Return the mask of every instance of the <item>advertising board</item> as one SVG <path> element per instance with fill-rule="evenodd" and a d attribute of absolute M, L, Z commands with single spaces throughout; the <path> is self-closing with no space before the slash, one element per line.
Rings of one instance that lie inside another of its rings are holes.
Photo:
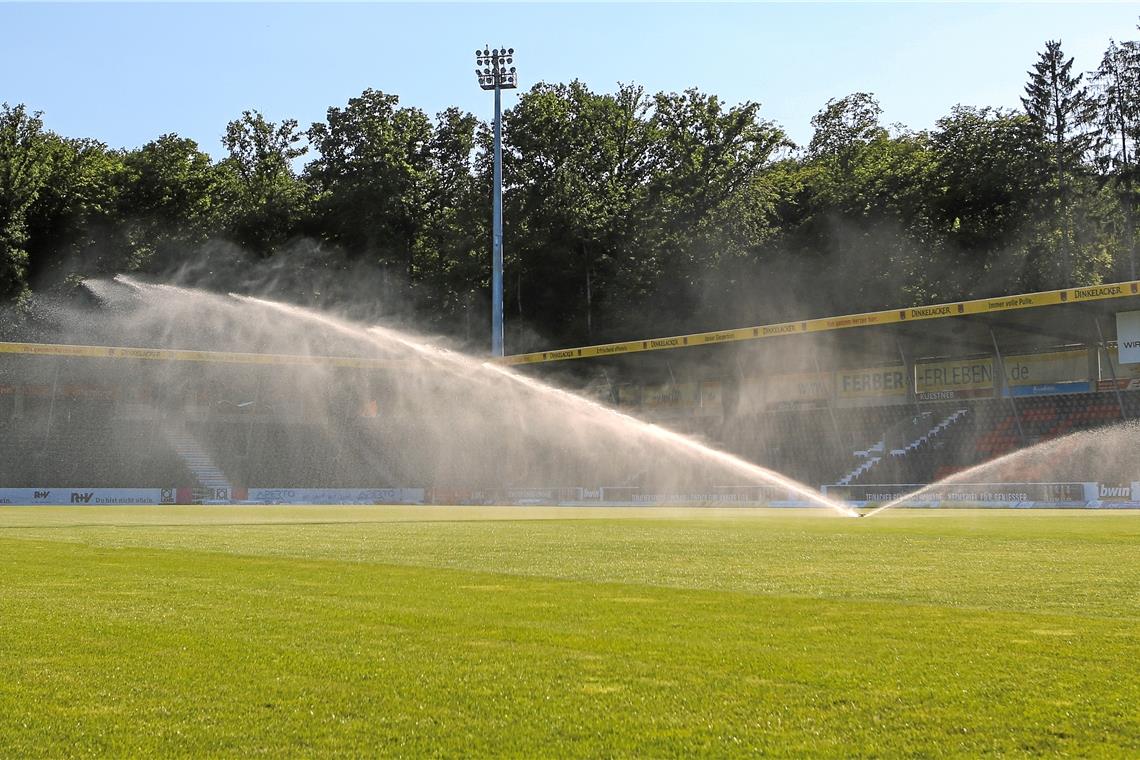
<path fill-rule="evenodd" d="M 905 396 L 909 387 L 904 366 L 896 366 L 865 368 L 861 369 L 841 370 L 836 373 L 836 394 L 838 398 L 848 398 L 894 396 Z"/>
<path fill-rule="evenodd" d="M 749 379 L 741 384 L 740 395 L 740 406 L 742 410 L 753 412 L 821 406 L 832 396 L 834 374 L 822 372 L 801 372 L 781 374 Z"/>
<path fill-rule="evenodd" d="M 1090 379 L 1090 357 L 1087 349 L 1080 348 L 1057 351 L 1005 356 L 1004 361 L 1008 383 L 1012 387 L 1017 386 L 1080 383 L 1088 383 Z"/>
<path fill-rule="evenodd" d="M 617 386 L 617 402 L 619 406 L 639 406 L 642 402 L 642 385 L 635 383 L 625 383 Z"/>
<path fill-rule="evenodd" d="M 1068 349 L 1059 351 L 1007 356 L 1004 361 L 1010 394 L 1017 396 L 1046 395 L 1089 392 L 1092 386 L 1090 375 L 1090 357 L 1087 349 Z"/>
<path fill-rule="evenodd" d="M 903 404 L 909 402 L 909 379 L 904 366 L 900 365 L 838 370 L 835 374 L 834 384 L 837 406 L 856 406 L 871 403 L 879 405 Z"/>
<path fill-rule="evenodd" d="M 699 404 L 700 397 L 698 384 L 694 382 L 670 383 L 644 386 L 641 393 L 641 405 L 649 412 L 664 412 L 672 410 L 683 411 L 690 411 Z"/>
<path fill-rule="evenodd" d="M 1085 483 L 954 483 L 934 487 L 907 501 L 905 506 L 966 506 L 979 505 L 1007 507 L 1041 505 L 1083 505 L 1090 499 Z M 872 484 L 852 486 L 825 486 L 827 496 L 858 504 L 889 502 L 915 492 L 925 486 L 910 484 Z"/>
<path fill-rule="evenodd" d="M 1119 361 L 1124 364 L 1140 364 L 1140 311 L 1117 312 L 1117 339 L 1119 350 Z"/>
<path fill-rule="evenodd" d="M 62 488 L 42 487 L 40 488 L 12 488 L 0 489 L 0 505 L 66 505 L 85 506 L 108 505 L 153 505 L 171 502 L 169 496 L 171 489 L 148 488 Z"/>
<path fill-rule="evenodd" d="M 1103 482 L 1098 484 L 1098 500 L 1102 502 L 1131 502 L 1133 497 L 1132 483 L 1105 483 Z"/>
<path fill-rule="evenodd" d="M 699 385 L 700 407 L 698 414 L 702 416 L 717 416 L 724 413 L 724 402 L 723 383 L 719 380 L 702 380 Z"/>
<path fill-rule="evenodd" d="M 915 368 L 915 385 L 917 398 L 921 401 L 938 401 L 965 398 L 992 397 L 994 393 L 994 363 L 992 357 L 987 356 L 978 358 L 966 359 L 944 360 L 918 363 Z"/>
<path fill-rule="evenodd" d="M 1088 351 L 1084 349 L 1067 349 L 1061 351 L 1005 356 L 1003 360 L 1009 394 L 1020 396 L 1086 392 L 1091 389 Z M 996 394 L 995 377 L 996 362 L 991 356 L 977 358 L 921 362 L 916 365 L 916 393 L 920 401 L 936 401 L 966 398 L 992 397 Z"/>
<path fill-rule="evenodd" d="M 705 506 L 763 506 L 775 503 L 792 502 L 809 506 L 802 496 L 778 486 L 714 486 L 702 492 L 643 492 L 639 490 L 628 495 L 628 503 L 636 505 Z"/>
<path fill-rule="evenodd" d="M 1010 386 L 1009 392 L 1013 395 L 1018 397 L 1031 396 L 1082 393 L 1091 391 L 1092 384 L 1087 381 L 1074 381 L 1068 382 Z"/>
<path fill-rule="evenodd" d="M 362 489 L 312 488 L 249 488 L 247 492 L 248 501 L 278 504 L 423 504 L 425 492 L 423 488 L 384 488 Z"/>
<path fill-rule="evenodd" d="M 1126 390 L 1135 390 L 1140 389 L 1140 364 L 1122 363 L 1119 358 L 1119 353 L 1116 346 L 1110 346 L 1103 352 L 1098 352 L 1097 358 L 1099 366 L 1098 368 L 1097 389 L 1101 391 L 1111 391 L 1115 389 Z"/>

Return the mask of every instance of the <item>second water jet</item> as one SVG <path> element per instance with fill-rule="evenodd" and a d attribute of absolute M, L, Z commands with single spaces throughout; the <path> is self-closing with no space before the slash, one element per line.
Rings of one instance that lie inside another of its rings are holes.
<path fill-rule="evenodd" d="M 873 516 L 886 510 L 918 503 L 947 487 L 968 484 L 1038 483 L 1045 479 L 1054 482 L 1083 482 L 1093 480 L 1120 482 L 1134 478 L 1137 465 L 1135 453 L 1140 442 L 1140 424 L 1136 421 L 1123 421 L 1114 425 L 1091 430 L 1080 431 L 1025 447 L 960 471 L 948 477 L 910 492 L 866 512 L 864 516 Z"/>

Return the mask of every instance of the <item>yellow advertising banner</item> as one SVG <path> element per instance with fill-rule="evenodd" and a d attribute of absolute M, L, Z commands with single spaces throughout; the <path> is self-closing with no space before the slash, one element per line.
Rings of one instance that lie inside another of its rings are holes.
<path fill-rule="evenodd" d="M 1089 380 L 1089 355 L 1086 349 L 1071 349 L 1061 351 L 1003 357 L 1007 385 L 1015 395 L 1029 395 L 1033 393 L 1080 392 L 1082 383 L 1087 384 Z M 970 358 L 916 364 L 916 392 L 919 400 L 929 401 L 992 396 L 996 394 L 995 373 L 995 360 L 991 357 Z"/>
<path fill-rule="evenodd" d="M 704 333 L 656 338 L 506 356 L 499 361 L 511 365 L 537 363 L 615 355 L 645 351 L 675 349 L 717 343 L 748 341 L 772 337 L 945 318 L 949 318 L 1039 307 L 1140 296 L 1140 280 L 1120 283 L 932 305 L 779 323 Z"/>
<path fill-rule="evenodd" d="M 1084 381 L 1089 381 L 1089 352 L 1085 349 L 1073 349 L 1062 351 L 1022 355 L 1016 355 L 1004 357 L 1007 381 L 1010 386 L 1039 385 Z"/>
<path fill-rule="evenodd" d="M 915 386 L 917 398 L 924 401 L 947 400 L 960 398 L 992 396 L 994 389 L 994 377 L 992 356 L 970 359 L 945 360 L 917 363 L 915 367 Z"/>
<path fill-rule="evenodd" d="M 982 314 L 1004 311 L 1113 299 L 1140 297 L 1140 280 L 1119 283 L 916 307 L 910 307 L 858 314 L 827 317 L 686 335 L 655 338 L 505 356 L 494 361 L 509 365 L 517 365 L 610 356 L 647 351 L 677 349 L 694 346 L 757 340 L 773 337 Z M 351 357 L 325 357 L 249 354 L 224 352 L 24 343 L 0 343 L 0 353 L 52 356 L 255 364 L 315 364 L 367 368 L 387 366 L 399 362 Z M 950 387 L 920 391 L 926 393 L 954 390 L 960 387 L 951 381 Z M 933 376 L 931 382 L 936 385 L 942 381 Z"/>

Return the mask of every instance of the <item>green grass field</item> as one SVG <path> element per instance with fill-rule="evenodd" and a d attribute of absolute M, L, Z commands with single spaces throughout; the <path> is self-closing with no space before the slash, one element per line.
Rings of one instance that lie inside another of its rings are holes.
<path fill-rule="evenodd" d="M 859 756 L 1021 754 L 1140 756 L 1140 513 L 896 511 L 861 521 L 804 511 L 229 507 L 95 508 L 0 508 L 0 756 L 161 755 L 352 755 L 668 756 L 693 755 Z"/>

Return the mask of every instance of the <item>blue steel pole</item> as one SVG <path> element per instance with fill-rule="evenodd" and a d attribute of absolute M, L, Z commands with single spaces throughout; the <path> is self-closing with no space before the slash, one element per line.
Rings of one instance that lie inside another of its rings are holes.
<path fill-rule="evenodd" d="M 498 75 L 496 72 L 494 132 L 493 205 L 493 233 L 492 316 L 492 331 L 491 352 L 493 356 L 500 357 L 504 355 L 503 299 L 503 242 L 502 219 L 502 177 L 501 90 L 498 84 Z"/>
<path fill-rule="evenodd" d="M 492 244 L 493 265 L 492 278 L 492 321 L 491 352 L 493 356 L 500 357 L 504 355 L 503 296 L 503 241 L 502 218 L 502 137 L 501 90 L 517 88 L 517 73 L 513 64 L 514 48 L 476 49 L 476 74 L 481 88 L 485 90 L 494 89 L 495 105 L 493 129 L 493 199 Z"/>

